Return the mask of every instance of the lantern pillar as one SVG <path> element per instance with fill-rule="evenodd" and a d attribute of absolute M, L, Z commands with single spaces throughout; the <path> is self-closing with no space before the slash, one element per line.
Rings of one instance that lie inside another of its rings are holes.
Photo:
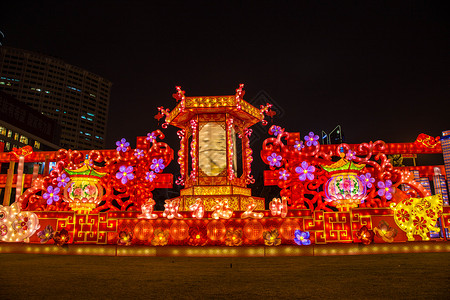
<path fill-rule="evenodd" d="M 257 204 L 256 210 L 265 210 L 265 202 L 263 198 L 251 197 L 251 189 L 247 187 L 247 183 L 253 183 L 251 173 L 252 152 L 249 145 L 250 127 L 254 124 L 264 119 L 263 113 L 242 99 L 243 93 L 227 96 L 184 97 L 184 91 L 182 95 L 175 98 L 181 100 L 174 109 L 166 114 L 166 123 L 181 128 L 178 132 L 180 139 L 180 151 L 178 151 L 181 176 L 177 183 L 184 184 L 185 188 L 180 191 L 180 210 L 189 210 L 189 206 L 193 205 L 196 200 L 202 200 L 206 210 L 211 211 L 220 199 L 227 200 L 233 211 L 245 210 L 251 199 Z M 237 142 L 239 138 L 242 142 L 241 151 L 237 150 Z M 242 165 L 238 166 L 238 155 L 242 156 Z"/>

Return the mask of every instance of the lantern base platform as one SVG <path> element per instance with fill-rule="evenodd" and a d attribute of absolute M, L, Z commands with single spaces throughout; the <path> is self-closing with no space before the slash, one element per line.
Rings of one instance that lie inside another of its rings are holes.
<path fill-rule="evenodd" d="M 203 195 L 196 194 L 192 195 L 182 195 L 175 199 L 180 199 L 179 211 L 189 211 L 189 207 L 195 203 L 199 199 L 203 200 L 203 202 L 206 211 L 212 211 L 214 206 L 220 201 L 224 200 L 228 200 L 228 206 L 234 211 L 246 211 L 247 207 L 250 203 L 252 199 L 256 205 L 254 211 L 260 211 L 265 210 L 265 199 L 258 197 L 253 197 L 245 195 L 234 194 L 230 195 Z"/>
<path fill-rule="evenodd" d="M 68 245 L 63 247 L 59 247 L 53 244 L 2 243 L 0 245 L 0 253 L 48 254 L 53 255 L 87 255 L 110 256 L 145 256 L 162 257 L 166 256 L 179 257 L 264 257 L 287 256 L 324 256 L 347 255 L 366 255 L 387 254 L 410 253 L 427 253 L 450 252 L 450 243 L 445 241 L 437 241 L 433 242 L 410 242 L 406 243 L 378 244 L 365 245 L 359 244 L 335 244 L 303 246 L 289 245 L 283 245 L 274 247 L 264 246 L 239 246 L 235 247 L 219 246 L 206 246 L 202 247 L 186 246 L 166 246 L 162 247 L 142 246 L 95 245 Z"/>

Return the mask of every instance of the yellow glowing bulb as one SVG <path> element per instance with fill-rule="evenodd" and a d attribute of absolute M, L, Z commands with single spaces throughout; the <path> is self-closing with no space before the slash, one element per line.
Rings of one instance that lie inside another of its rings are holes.
<path fill-rule="evenodd" d="M 302 171 L 306 174 L 309 172 L 306 170 Z"/>
<path fill-rule="evenodd" d="M 389 191 L 389 188 L 385 188 L 386 191 Z"/>
<path fill-rule="evenodd" d="M 126 176 L 128 174 L 125 172 L 123 172 L 123 176 Z"/>
<path fill-rule="evenodd" d="M 197 239 L 200 239 L 200 235 L 198 233 L 196 236 Z"/>

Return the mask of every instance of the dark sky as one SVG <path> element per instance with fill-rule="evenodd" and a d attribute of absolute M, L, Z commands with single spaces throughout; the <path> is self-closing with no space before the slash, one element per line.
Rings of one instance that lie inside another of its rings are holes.
<path fill-rule="evenodd" d="M 59 57 L 66 61 L 113 81 L 108 125 L 107 148 L 113 148 L 116 140 L 125 137 L 134 144 L 135 137 L 156 129 L 158 124 L 153 117 L 161 105 L 172 109 L 176 103 L 171 97 L 175 85 L 181 85 L 187 96 L 233 94 L 239 83 L 245 83 L 246 100 L 252 99 L 263 89 L 284 112 L 283 118 L 275 118 L 274 122 L 291 131 L 300 131 L 302 136 L 310 131 L 331 130 L 338 124 L 342 125 L 348 143 L 357 143 L 380 139 L 390 142 L 412 142 L 422 132 L 435 136 L 450 128 L 449 115 L 449 26 L 448 9 L 436 1 L 354 1 L 347 5 L 340 1 L 309 1 L 292 6 L 283 1 L 258 1 L 251 5 L 207 3 L 192 5 L 160 1 L 154 6 L 151 1 L 55 1 L 9 1 L 1 4 L 0 19 L 0 30 L 6 34 L 4 45 L 36 51 Z M 178 151 L 178 145 L 173 130 L 169 130 L 171 147 Z"/>

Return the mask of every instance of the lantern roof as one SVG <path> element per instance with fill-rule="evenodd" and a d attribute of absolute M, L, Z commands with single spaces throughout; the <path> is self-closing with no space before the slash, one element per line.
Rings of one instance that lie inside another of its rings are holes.
<path fill-rule="evenodd" d="M 101 178 L 102 177 L 106 175 L 106 173 L 102 173 L 98 172 L 89 165 L 89 161 L 87 160 L 86 159 L 82 167 L 79 168 L 74 170 L 65 169 L 65 170 L 69 175 L 73 175 L 84 176 L 82 175 L 88 176 L 92 176 Z"/>
<path fill-rule="evenodd" d="M 362 170 L 365 166 L 365 164 L 356 164 L 352 161 L 349 161 L 345 159 L 340 159 L 340 160 L 332 164 L 328 165 L 321 165 L 321 166 L 324 170 L 328 172 L 343 171 L 350 170 L 354 171 L 358 171 Z"/>
<path fill-rule="evenodd" d="M 227 113 L 244 122 L 246 128 L 263 120 L 265 115 L 258 109 L 236 95 L 229 95 L 227 96 L 211 96 L 189 97 L 184 97 L 172 111 L 166 116 L 166 122 L 174 126 L 181 128 L 188 126 L 189 122 L 194 116 L 199 114 L 220 113 Z"/>

